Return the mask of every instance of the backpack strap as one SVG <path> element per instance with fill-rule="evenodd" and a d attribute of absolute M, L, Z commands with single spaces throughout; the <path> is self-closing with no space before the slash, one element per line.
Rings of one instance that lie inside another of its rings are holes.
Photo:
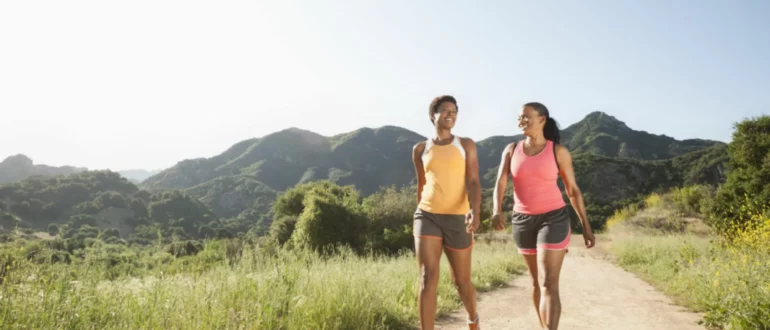
<path fill-rule="evenodd" d="M 560 170 L 560 165 L 559 167 L 558 159 L 556 154 L 555 147 L 557 143 L 556 143 L 552 141 L 553 152 L 554 158 L 557 168 L 557 175 Z"/>

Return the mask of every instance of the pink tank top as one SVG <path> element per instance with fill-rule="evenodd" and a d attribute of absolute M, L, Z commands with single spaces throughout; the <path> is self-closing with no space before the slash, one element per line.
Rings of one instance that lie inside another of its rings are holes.
<path fill-rule="evenodd" d="M 553 142 L 548 140 L 544 149 L 535 156 L 527 156 L 524 151 L 522 139 L 516 146 L 512 156 L 510 168 L 514 186 L 514 211 L 523 214 L 542 214 L 566 206 L 557 182 L 559 171 L 555 159 Z"/>

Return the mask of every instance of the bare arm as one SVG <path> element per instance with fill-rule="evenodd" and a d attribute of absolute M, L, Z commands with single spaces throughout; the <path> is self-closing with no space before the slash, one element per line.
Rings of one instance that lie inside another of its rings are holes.
<path fill-rule="evenodd" d="M 560 176 L 564 183 L 566 192 L 572 205 L 579 216 L 583 230 L 584 236 L 587 239 L 586 244 L 589 248 L 594 245 L 592 229 L 591 229 L 586 212 L 583 197 L 575 179 L 574 170 L 571 155 L 567 148 L 561 145 L 556 145 L 556 150 L 557 160 L 560 170 Z M 590 237 L 590 244 L 589 246 L 588 238 Z"/>
<path fill-rule="evenodd" d="M 510 172 L 510 164 L 512 152 L 516 143 L 508 144 L 502 153 L 497 175 L 496 186 L 493 195 L 493 214 L 498 214 L 503 212 L 502 209 L 506 187 L 509 180 L 508 175 Z"/>
<path fill-rule="evenodd" d="M 461 141 L 466 154 L 466 181 L 471 209 L 473 213 L 474 220 L 480 220 L 481 194 L 481 189 L 479 177 L 479 169 L 476 144 L 473 140 L 464 137 Z"/>
<path fill-rule="evenodd" d="M 421 197 L 422 191 L 425 184 L 425 180 L 424 169 L 422 160 L 421 156 L 425 148 L 425 142 L 421 142 L 416 144 L 413 148 L 413 153 L 412 158 L 415 170 L 417 181 L 417 203 L 419 204 Z"/>

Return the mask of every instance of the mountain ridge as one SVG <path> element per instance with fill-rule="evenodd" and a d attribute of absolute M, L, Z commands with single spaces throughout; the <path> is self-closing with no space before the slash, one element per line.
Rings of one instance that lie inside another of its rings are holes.
<path fill-rule="evenodd" d="M 413 177 L 410 151 L 413 145 L 428 138 L 401 126 L 385 125 L 376 128 L 365 127 L 349 132 L 327 136 L 297 127 L 291 127 L 256 138 L 241 141 L 236 143 L 224 152 L 209 158 L 186 159 L 146 180 L 142 184 L 148 188 L 160 188 L 185 189 L 222 175 L 250 174 L 274 189 L 281 190 L 308 179 L 328 178 L 345 183 L 365 181 L 376 181 L 365 177 L 363 173 L 372 171 L 376 164 L 363 164 L 368 161 L 384 161 Z M 670 159 L 690 152 L 724 143 L 719 141 L 700 139 L 677 140 L 668 136 L 633 130 L 622 121 L 602 111 L 593 111 L 577 122 L 561 130 L 562 143 L 576 154 L 585 152 L 604 156 L 648 160 Z M 524 138 L 520 135 L 496 135 L 476 141 L 479 153 L 480 175 L 489 176 L 489 171 L 497 166 L 502 149 L 509 143 Z M 406 184 L 404 175 L 388 175 L 402 184 Z M 374 191 L 372 187 L 362 189 L 367 192 Z M 363 157 L 358 157 L 359 153 L 368 153 Z"/>
<path fill-rule="evenodd" d="M 411 156 L 414 145 L 428 138 L 411 130 L 393 125 L 385 125 L 377 128 L 365 127 L 346 133 L 325 136 L 308 130 L 292 127 L 257 138 L 246 139 L 235 143 L 217 155 L 182 160 L 143 181 L 135 187 L 166 203 L 154 205 L 151 199 L 126 195 L 126 201 L 141 199 L 146 206 L 160 212 L 168 205 L 181 205 L 200 210 L 206 214 L 192 214 L 180 208 L 180 215 L 170 218 L 160 213 L 150 213 L 150 217 L 162 222 L 183 223 L 185 229 L 207 232 L 223 226 L 234 232 L 253 231 L 263 235 L 272 221 L 272 204 L 281 193 L 298 184 L 324 180 L 340 185 L 352 185 L 365 197 L 387 186 L 412 186 L 416 183 Z M 623 122 L 602 112 L 592 112 L 582 120 L 562 130 L 562 143 L 571 150 L 577 180 L 586 201 L 586 207 L 599 228 L 614 209 L 650 192 L 685 184 L 716 184 L 723 181 L 727 156 L 725 142 L 700 139 L 681 140 L 631 129 Z M 507 145 L 524 137 L 520 134 L 511 136 L 497 135 L 476 142 L 485 207 L 488 209 L 502 151 Z M 100 210 L 114 199 L 108 196 L 82 205 L 73 204 L 74 210 Z M 29 206 L 12 206 L 23 213 L 27 208 L 38 213 L 52 207 L 32 201 Z M 28 164 L 29 160 L 19 159 L 18 163 Z M 95 197 L 103 193 L 92 189 Z M 115 205 L 123 205 L 118 197 Z M 211 226 L 197 228 L 205 223 Z"/>

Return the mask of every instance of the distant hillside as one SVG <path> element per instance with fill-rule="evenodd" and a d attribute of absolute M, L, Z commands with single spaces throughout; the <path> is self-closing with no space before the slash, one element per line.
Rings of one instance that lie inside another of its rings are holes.
<path fill-rule="evenodd" d="M 562 136 L 562 143 L 575 153 L 586 152 L 603 156 L 650 160 L 669 159 L 690 152 L 716 145 L 723 145 L 723 143 L 716 141 L 696 139 L 689 139 L 680 141 L 668 136 L 651 134 L 644 131 L 634 131 L 623 122 L 603 112 L 592 112 L 579 122 L 564 129 Z"/>
<path fill-rule="evenodd" d="M 0 227 L 9 228 L 16 226 L 44 229 L 51 224 L 63 227 L 66 233 L 86 225 L 104 229 L 117 228 L 120 236 L 139 242 L 152 242 L 161 234 L 178 238 L 228 235 L 246 232 L 264 236 L 272 221 L 272 204 L 283 191 L 298 184 L 321 180 L 329 180 L 340 185 L 354 185 L 365 197 L 385 186 L 412 186 L 415 182 L 411 154 L 413 146 L 427 138 L 400 127 L 386 126 L 374 129 L 364 128 L 349 133 L 328 137 L 292 127 L 263 137 L 240 141 L 215 157 L 185 160 L 144 180 L 138 187 L 126 178 L 149 174 L 143 170 L 118 173 L 70 168 L 53 168 L 33 164 L 30 159 L 20 155 L 5 160 L 0 166 L 0 178 L 25 178 L 0 187 Z M 592 222 L 598 229 L 614 209 L 657 190 L 698 183 L 716 184 L 724 180 L 727 160 L 726 144 L 703 140 L 680 140 L 633 130 L 617 119 L 602 112 L 594 112 L 562 131 L 564 144 L 572 151 L 577 179 L 585 198 Z M 502 151 L 508 143 L 519 140 L 521 136 L 497 136 L 477 141 L 486 215 L 491 207 L 491 193 Z M 93 229 L 86 227 L 87 235 L 93 235 Z M 53 175 L 72 171 L 77 173 L 66 175 Z"/>
<path fill-rule="evenodd" d="M 40 175 L 48 176 L 75 173 L 84 171 L 87 169 L 69 166 L 56 167 L 45 165 L 38 165 L 34 164 L 32 159 L 22 154 L 11 156 L 0 162 L 0 183 L 14 182 L 23 180 L 31 176 Z"/>
<path fill-rule="evenodd" d="M 239 142 L 223 153 L 215 157 L 186 160 L 147 179 L 142 185 L 149 189 L 165 188 L 186 189 L 219 177 L 243 175 L 263 183 L 273 189 L 281 191 L 300 183 L 317 180 L 328 179 L 339 184 L 354 184 L 364 194 L 374 193 L 380 186 L 409 184 L 414 175 L 411 160 L 411 150 L 414 145 L 425 138 L 413 132 L 397 127 L 387 126 L 376 129 L 365 128 L 349 133 L 328 138 L 312 132 L 293 128 L 274 133 L 261 138 Z"/>
<path fill-rule="evenodd" d="M 412 147 L 427 137 L 399 127 L 387 126 L 376 129 L 364 128 L 349 133 L 328 137 L 294 127 L 262 137 L 241 141 L 215 157 L 185 160 L 145 180 L 141 186 L 147 189 L 183 189 L 188 193 L 198 197 L 217 214 L 240 224 L 251 222 L 269 223 L 269 215 L 264 215 L 275 195 L 297 184 L 326 179 L 341 185 L 354 185 L 365 197 L 386 185 L 411 185 L 415 184 L 411 153 Z M 582 188 L 602 211 L 596 214 L 605 215 L 615 200 L 624 200 L 687 181 L 716 183 L 723 178 L 723 164 L 726 158 L 718 157 L 725 144 L 716 141 L 696 140 L 681 141 L 668 137 L 633 130 L 615 118 L 602 112 L 592 112 L 581 121 L 562 130 L 563 142 L 573 152 Z M 497 136 L 477 141 L 483 188 L 490 189 L 493 185 L 502 150 L 508 143 L 521 139 L 521 136 Z M 255 196 L 259 196 L 259 201 L 249 205 Z M 712 157 L 705 161 L 700 160 L 705 156 Z"/>
<path fill-rule="evenodd" d="M 66 238 L 79 238 L 79 234 L 96 237 L 105 232 L 113 236 L 141 243 L 156 242 L 160 233 L 164 237 L 174 236 L 178 238 L 212 236 L 225 226 L 216 215 L 198 199 L 179 191 L 160 191 L 153 193 L 140 189 L 119 174 L 109 171 L 86 171 L 68 175 L 30 177 L 19 182 L 0 184 L 0 233 L 17 227 L 48 231 Z M 81 238 L 78 244 L 86 244 Z"/>
<path fill-rule="evenodd" d="M 135 183 L 139 183 L 152 176 L 161 172 L 161 170 L 154 170 L 150 171 L 142 169 L 133 169 L 129 170 L 122 170 L 117 172 L 124 177 Z"/>

